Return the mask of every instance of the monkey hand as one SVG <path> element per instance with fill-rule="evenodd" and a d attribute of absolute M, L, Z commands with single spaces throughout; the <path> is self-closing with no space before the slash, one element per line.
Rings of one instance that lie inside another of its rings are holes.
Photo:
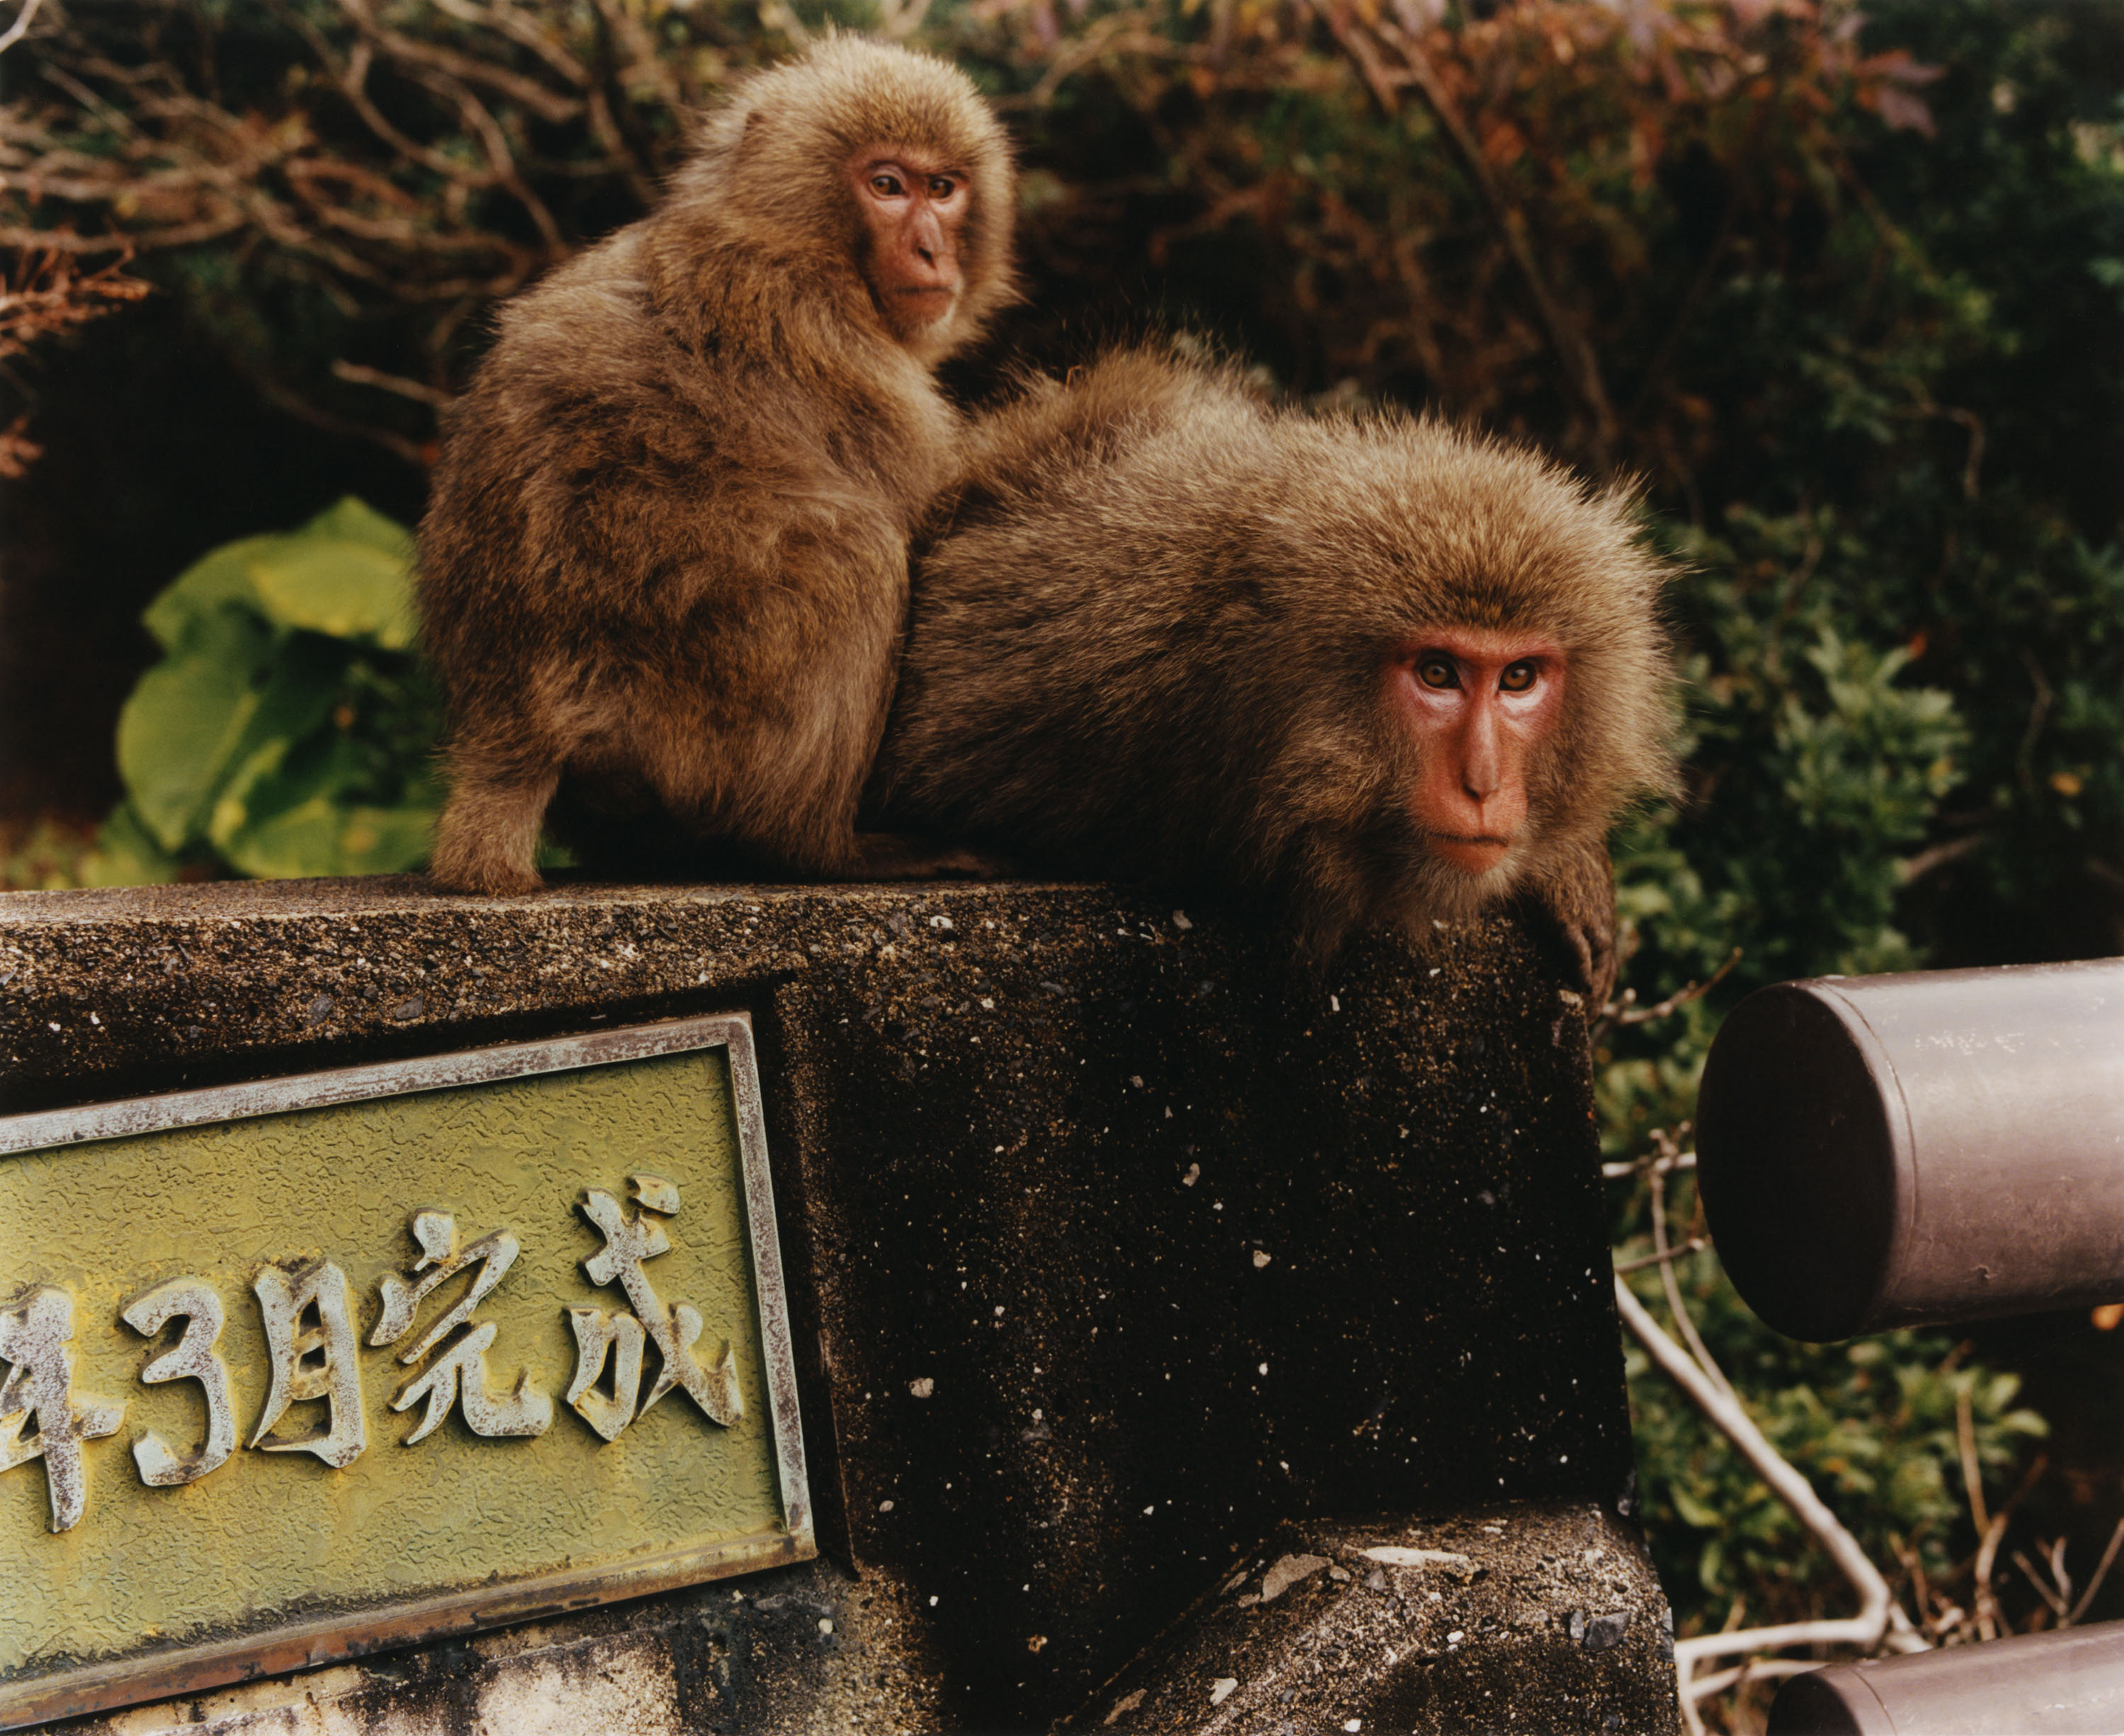
<path fill-rule="evenodd" d="M 1595 839 L 1560 852 L 1525 885 L 1522 902 L 1547 936 L 1568 961 L 1578 989 L 1587 996 L 1586 1019 L 1590 1026 L 1613 994 L 1617 972 L 1616 913 L 1613 869 L 1604 840 Z"/>
<path fill-rule="evenodd" d="M 923 840 L 888 833 L 858 833 L 854 839 L 855 852 L 850 871 L 853 877 L 878 880 L 942 879 L 989 881 L 1007 877 L 1013 869 L 1007 861 L 957 846 L 933 845 Z"/>

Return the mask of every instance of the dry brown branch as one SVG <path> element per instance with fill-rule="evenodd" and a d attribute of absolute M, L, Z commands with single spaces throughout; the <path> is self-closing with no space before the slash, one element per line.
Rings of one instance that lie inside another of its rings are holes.
<path fill-rule="evenodd" d="M 1680 1154 L 1671 1138 L 1662 1130 L 1654 1130 L 1652 1139 L 1663 1161 L 1647 1170 L 1652 1223 L 1657 1268 L 1671 1314 L 1703 1374 L 1730 1400 L 1736 1397 L 1700 1335 L 1681 1295 L 1669 1251 L 1666 1214 L 1665 1178 Z"/>
<path fill-rule="evenodd" d="M 1708 1237 L 1694 1236 L 1685 1242 L 1655 1254 L 1615 1263 L 1613 1268 L 1617 1275 L 1624 1275 L 1685 1257 L 1712 1245 Z"/>
<path fill-rule="evenodd" d="M 350 383 L 370 386 L 422 403 L 439 411 L 447 407 L 452 401 L 451 394 L 411 379 L 341 360 L 334 360 L 331 370 L 335 376 Z"/>
<path fill-rule="evenodd" d="M 1743 949 L 1736 946 L 1712 975 L 1701 984 L 1692 981 L 1671 995 L 1650 1007 L 1640 1009 L 1635 1005 L 1635 990 L 1626 988 L 1617 1000 L 1605 1005 L 1593 1028 L 1592 1039 L 1595 1043 L 1610 1028 L 1642 1024 L 1668 1017 L 1680 1008 L 1708 995 L 1732 972 L 1743 957 Z"/>
<path fill-rule="evenodd" d="M 1990 1532 L 1991 1522 L 1986 1508 L 1975 1441 L 1972 1402 L 1967 1384 L 1957 1386 L 1956 1395 L 1957 1432 L 1961 1466 L 1964 1476 L 1967 1500 L 1978 1536 L 1984 1537 Z"/>
<path fill-rule="evenodd" d="M 0 360 L 24 353 L 39 340 L 63 334 L 150 294 L 151 285 L 123 274 L 129 252 L 84 275 L 80 273 L 73 255 L 63 247 L 28 247 L 12 266 L 0 271 Z"/>
<path fill-rule="evenodd" d="M 2046 1583 L 2023 1550 L 2016 1549 L 2010 1551 L 2010 1558 L 2035 1592 L 2050 1610 L 2061 1627 L 2069 1624 L 2070 1607 L 2067 1600 L 2070 1591 L 2069 1582 L 2061 1588 L 2065 1595 L 2061 1595 L 2059 1588 Z M 2055 1553 L 2048 1564 L 2052 1574 L 2062 1574 L 2062 1561 Z"/>
<path fill-rule="evenodd" d="M 24 39 L 41 7 L 44 0 L 21 0 L 21 7 L 15 18 L 4 31 L 0 33 L 0 53 L 3 53 Z"/>
<path fill-rule="evenodd" d="M 1595 468 L 1605 473 L 1613 464 L 1620 430 L 1592 345 L 1582 326 L 1566 312 L 1534 252 L 1525 215 L 1506 195 L 1419 35 L 1383 21 L 1369 28 L 1342 7 L 1334 7 L 1324 13 L 1330 29 L 1358 64 L 1380 106 L 1391 117 L 1399 111 L 1401 89 L 1412 85 L 1424 100 L 1507 249 L 1572 391 L 1592 422 L 1587 448 Z M 1379 49 L 1384 45 L 1403 64 L 1389 70 Z"/>
<path fill-rule="evenodd" d="M 1788 1623 L 1678 1640 L 1674 1649 L 1684 1701 L 1690 1705 L 1711 1690 L 1693 1681 L 1694 1667 L 1700 1660 L 1802 1645 L 1842 1644 L 1868 1651 L 1884 1643 L 1900 1651 L 1929 1649 L 1893 1600 L 1886 1581 L 1851 1534 L 1820 1498 L 1805 1477 L 1771 1446 L 1739 1401 L 1708 1377 L 1691 1355 L 1665 1333 L 1619 1277 L 1614 1282 L 1615 1302 L 1624 1321 L 1658 1365 L 1736 1448 L 1818 1542 L 1861 1596 L 1861 1608 L 1854 1617 Z"/>
<path fill-rule="evenodd" d="M 2124 1519 L 2120 1519 L 2113 1531 L 2093 1574 L 2072 1607 L 2066 1625 L 2077 1624 L 2085 1613 L 2117 1558 L 2120 1547 L 2124 1545 Z"/>

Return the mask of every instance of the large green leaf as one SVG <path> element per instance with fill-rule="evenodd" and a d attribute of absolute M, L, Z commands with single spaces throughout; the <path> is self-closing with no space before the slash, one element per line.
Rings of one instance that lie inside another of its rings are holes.
<path fill-rule="evenodd" d="M 350 494 L 306 523 L 294 534 L 360 543 L 410 562 L 412 552 L 412 537 L 406 529 Z"/>
<path fill-rule="evenodd" d="M 364 542 L 303 534 L 281 539 L 280 548 L 254 556 L 248 565 L 251 583 L 263 613 L 278 626 L 308 630 L 341 639 L 364 639 L 392 651 L 410 647 L 414 635 L 410 565 L 403 554 L 389 553 Z"/>
<path fill-rule="evenodd" d="M 423 806 L 394 808 L 337 806 L 327 795 L 317 794 L 293 807 L 251 825 L 232 840 L 225 853 L 233 867 L 251 877 L 272 878 L 402 872 L 419 867 L 426 856 L 435 810 Z"/>
<path fill-rule="evenodd" d="M 284 641 L 262 677 L 257 706 L 246 730 L 228 757 L 226 773 L 202 821 L 206 838 L 228 858 L 231 840 L 258 816 L 278 812 L 315 793 L 336 793 L 354 783 L 357 769 L 344 765 L 321 776 L 307 766 L 345 741 L 338 733 L 326 732 L 323 743 L 317 741 L 343 683 L 347 653 L 338 643 L 303 633 Z M 298 768 L 292 789 L 281 774 L 292 757 Z"/>
<path fill-rule="evenodd" d="M 277 534 L 248 537 L 218 547 L 191 565 L 155 598 L 141 616 L 143 623 L 166 650 L 176 650 L 196 623 L 233 605 L 263 613 L 251 579 L 251 562 L 288 540 Z"/>
<path fill-rule="evenodd" d="M 254 755 L 236 769 L 214 809 L 209 828 L 210 840 L 231 866 L 253 877 L 303 877 L 319 875 L 400 871 L 416 867 L 424 859 L 439 794 L 430 779 L 415 777 L 403 802 L 381 804 L 374 799 L 372 751 L 341 730 L 313 729 L 296 741 L 261 742 Z"/>
<path fill-rule="evenodd" d="M 236 609 L 224 609 L 191 623 L 182 648 L 144 673 L 120 712 L 117 737 L 117 761 L 139 818 L 162 849 L 176 852 L 197 834 L 229 766 L 251 730 L 261 698 L 253 676 L 270 650 L 270 636 L 255 618 Z"/>
<path fill-rule="evenodd" d="M 120 802 L 99 829 L 93 849 L 82 859 L 79 871 L 80 883 L 90 887 L 115 887 L 164 883 L 175 879 L 181 863 L 165 850 L 147 829 L 129 802 Z"/>

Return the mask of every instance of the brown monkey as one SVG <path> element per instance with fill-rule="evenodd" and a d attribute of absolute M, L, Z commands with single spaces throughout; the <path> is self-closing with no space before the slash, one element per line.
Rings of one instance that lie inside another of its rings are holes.
<path fill-rule="evenodd" d="M 1540 456 L 1400 415 L 1317 419 L 1264 407 L 1228 374 L 1133 350 L 1036 389 L 979 425 L 956 498 L 919 561 L 902 681 L 872 790 L 874 806 L 890 823 L 942 830 L 1048 868 L 1217 886 L 1281 902 L 1307 956 L 1323 961 L 1356 929 L 1463 917 L 1515 894 L 1530 894 L 1563 930 L 1589 990 L 1604 1000 L 1613 979 L 1613 892 L 1604 838 L 1619 804 L 1669 779 L 1671 662 L 1659 616 L 1664 567 L 1635 537 L 1627 495 L 1588 491 Z"/>
<path fill-rule="evenodd" d="M 967 78 L 937 60 L 844 35 L 751 78 L 716 115 L 657 209 L 545 278 L 501 310 L 498 341 L 451 413 L 419 551 L 425 637 L 449 702 L 449 796 L 431 869 L 442 885 L 492 894 L 533 889 L 540 822 L 563 776 L 592 816 L 656 811 L 691 839 L 733 845 L 756 864 L 823 875 L 919 873 L 924 864 L 901 840 L 859 836 L 855 804 L 883 725 L 905 608 L 909 528 L 953 466 L 961 429 L 930 372 L 1008 296 L 1013 173 L 1004 134 Z"/>

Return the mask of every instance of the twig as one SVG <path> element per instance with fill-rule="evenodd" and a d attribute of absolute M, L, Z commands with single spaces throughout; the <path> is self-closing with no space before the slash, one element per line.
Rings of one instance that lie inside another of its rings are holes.
<path fill-rule="evenodd" d="M 1615 1264 L 1613 1269 L 1619 1275 L 1628 1274 L 1664 1262 L 1670 1262 L 1710 1246 L 1708 1237 L 1694 1236 L 1686 1242 L 1664 1251 Z"/>
<path fill-rule="evenodd" d="M 1886 1581 L 1850 1533 L 1825 1504 L 1801 1473 L 1771 1447 L 1741 1404 L 1710 1381 L 1688 1353 L 1664 1332 L 1619 1277 L 1614 1282 L 1617 1308 L 1624 1321 L 1665 1372 L 1731 1442 L 1824 1549 L 1861 1597 L 1861 1608 L 1854 1617 L 1801 1621 L 1676 1640 L 1676 1667 L 1686 1693 L 1697 1661 L 1802 1644 L 1848 1644 L 1868 1651 L 1885 1640 L 1899 1651 L 1930 1649 L 1893 1601 Z"/>
<path fill-rule="evenodd" d="M 23 39 L 42 5 L 42 0 L 23 0 L 21 9 L 15 20 L 0 36 L 0 53 L 3 53 Z"/>
<path fill-rule="evenodd" d="M 1896 872 L 1898 885 L 1907 886 L 1946 865 L 1971 853 L 1986 840 L 1981 834 L 1975 834 L 1932 845 L 1909 858 L 1896 862 Z"/>
<path fill-rule="evenodd" d="M 453 400 L 450 394 L 412 379 L 342 360 L 335 360 L 331 367 L 335 376 L 352 383 L 368 385 L 425 404 L 439 411 L 448 407 Z"/>
<path fill-rule="evenodd" d="M 2120 1519 L 2100 1560 L 2095 1572 L 2070 1611 L 2067 1625 L 2076 1624 L 2087 1611 L 2117 1557 L 2121 1545 L 2124 1547 L 2124 1519 Z"/>
<path fill-rule="evenodd" d="M 1671 1156 L 1656 1154 L 1633 1160 L 1603 1163 L 1602 1175 L 1605 1179 L 1619 1179 L 1642 1174 L 1653 1169 L 1671 1171 L 1693 1169 L 1697 1166 L 1694 1151 L 1676 1153 Z"/>
<path fill-rule="evenodd" d="M 1700 984 L 1693 981 L 1659 1003 L 1641 1009 L 1634 1005 L 1634 990 L 1625 990 L 1622 997 L 1604 1007 L 1594 1026 L 1592 1040 L 1596 1042 L 1609 1028 L 1636 1026 L 1669 1016 L 1684 1006 L 1706 995 L 1735 968 L 1743 955 L 1743 949 L 1736 945 L 1712 975 Z"/>
<path fill-rule="evenodd" d="M 2011 1552 L 2011 1558 L 2037 1594 L 2051 1609 L 2058 1620 L 2061 1626 L 2066 1625 L 2069 1613 L 2067 1602 L 2052 1588 L 2043 1583 L 2023 1551 L 2017 1549 Z"/>
<path fill-rule="evenodd" d="M 2054 693 L 2032 650 L 2025 645 L 2020 647 L 2020 657 L 2030 676 L 2035 691 L 2028 720 L 2016 755 L 2017 770 L 2023 788 L 2033 791 L 2033 750 L 2045 724 L 2054 699 Z"/>
<path fill-rule="evenodd" d="M 1998 1550 L 2003 1540 L 2009 1521 L 2009 1514 L 2004 1512 L 1995 1516 L 1984 1532 L 1975 1564 L 1975 1618 L 1980 1640 L 1989 1640 L 1999 1638 L 1999 1616 L 1996 1597 L 1990 1583 Z"/>
<path fill-rule="evenodd" d="M 1666 1221 L 1665 1168 L 1656 1165 L 1648 1174 L 1652 1230 L 1656 1249 L 1661 1257 L 1657 1263 L 1662 1288 L 1672 1316 L 1690 1351 L 1707 1377 L 1730 1400 L 1736 1395 L 1699 1333 L 1680 1292 L 1668 1251 Z M 1672 1146 L 1663 1132 L 1656 1136 L 1666 1149 L 1663 1155 L 1672 1155 Z"/>
<path fill-rule="evenodd" d="M 1695 1699 L 1707 1698 L 1735 1687 L 1749 1678 L 1781 1678 L 1821 1668 L 1819 1660 L 1760 1658 L 1727 1668 L 1693 1680 L 1689 1690 Z"/>
<path fill-rule="evenodd" d="M 1609 469 L 1619 428 L 1593 350 L 1583 332 L 1567 318 L 1534 256 L 1523 215 L 1506 199 L 1478 143 L 1414 34 L 1394 32 L 1393 45 L 1407 71 L 1406 80 L 1397 80 L 1381 65 L 1376 52 L 1339 7 L 1324 12 L 1330 30 L 1358 65 L 1375 98 L 1389 117 L 1398 112 L 1398 84 L 1412 82 L 1420 92 L 1471 182 L 1534 303 L 1536 313 L 1570 386 L 1594 423 L 1592 451 L 1596 470 Z"/>
<path fill-rule="evenodd" d="M 1979 1537 L 1984 1536 L 1991 1527 L 1982 1489 L 1981 1470 L 1976 1456 L 1971 1398 L 1966 1381 L 1957 1384 L 1956 1400 L 1957 1439 L 1961 1466 L 1964 1477 L 1967 1503 Z"/>
<path fill-rule="evenodd" d="M 1991 1517 L 1974 1560 L 1974 1616 L 1979 1637 L 1983 1640 L 1998 1638 L 2001 1625 L 1999 1606 L 1990 1581 L 1999 1546 L 2002 1542 L 2013 1513 L 2038 1482 L 2047 1465 L 2047 1456 L 2038 1455 L 2032 1462 L 2016 1491 Z"/>

